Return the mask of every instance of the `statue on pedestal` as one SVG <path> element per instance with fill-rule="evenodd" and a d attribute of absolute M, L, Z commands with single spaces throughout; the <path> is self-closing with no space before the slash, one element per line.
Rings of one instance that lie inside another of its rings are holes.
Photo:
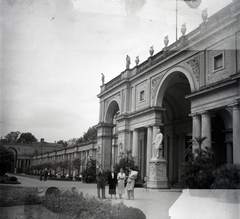
<path fill-rule="evenodd" d="M 160 127 L 157 131 L 157 134 L 154 142 L 152 143 L 153 147 L 153 157 L 157 158 L 162 157 L 160 158 L 164 157 L 162 155 L 162 148 L 163 134 L 161 132 Z"/>
<path fill-rule="evenodd" d="M 105 79 L 105 77 L 103 73 L 101 73 L 102 77 L 101 76 L 102 85 L 104 85 Z"/>
<path fill-rule="evenodd" d="M 130 58 L 127 54 L 126 59 L 126 69 L 129 69 L 131 62 Z"/>

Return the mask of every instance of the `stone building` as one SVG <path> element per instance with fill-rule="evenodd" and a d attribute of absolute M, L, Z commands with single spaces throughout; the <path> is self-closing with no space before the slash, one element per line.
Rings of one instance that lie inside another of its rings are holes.
<path fill-rule="evenodd" d="M 88 142 L 80 143 L 80 144 L 64 148 L 52 150 L 45 153 L 33 156 L 32 161 L 32 165 L 38 165 L 46 163 L 52 163 L 67 160 L 72 161 L 75 159 L 80 158 L 82 162 L 82 165 L 80 169 L 80 172 L 86 168 L 86 165 L 89 158 L 96 160 L 96 141 L 90 141 Z M 73 175 L 75 176 L 75 171 L 73 171 Z"/>
<path fill-rule="evenodd" d="M 137 157 L 137 164 L 140 168 L 142 177 L 151 175 L 152 143 L 155 138 L 157 130 L 160 126 L 164 136 L 163 147 L 163 155 L 166 167 L 158 170 L 157 177 L 165 176 L 168 188 L 182 182 L 180 178 L 185 151 L 189 145 L 188 141 L 197 137 L 207 137 L 203 144 L 214 150 L 217 165 L 224 163 L 240 163 L 240 50 L 240 0 L 233 0 L 233 2 L 209 18 L 204 10 L 202 16 L 203 22 L 191 32 L 185 35 L 185 26 L 182 27 L 182 36 L 174 43 L 168 46 L 168 37 L 164 39 L 165 47 L 154 56 L 151 50 L 149 58 L 142 63 L 131 68 L 126 62 L 126 70 L 110 81 L 102 85 L 98 97 L 100 101 L 97 148 L 96 159 L 106 168 L 110 168 L 120 154 L 132 150 L 132 156 Z"/>
<path fill-rule="evenodd" d="M 7 143 L 1 140 L 1 145 L 13 152 L 14 156 L 15 157 L 14 162 L 11 168 L 11 172 L 25 172 L 25 169 L 33 165 L 33 156 L 37 156 L 39 154 L 43 154 L 49 152 L 49 151 L 53 151 L 57 149 L 61 149 L 63 148 L 62 144 L 53 143 L 41 142 L 33 142 L 28 144 L 26 143 Z"/>

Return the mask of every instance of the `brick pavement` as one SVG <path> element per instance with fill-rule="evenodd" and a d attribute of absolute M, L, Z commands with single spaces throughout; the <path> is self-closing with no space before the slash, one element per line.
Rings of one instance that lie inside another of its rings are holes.
<path fill-rule="evenodd" d="M 123 195 L 123 199 L 112 199 L 112 204 L 123 202 L 125 205 L 135 207 L 141 209 L 145 214 L 148 219 L 169 219 L 168 210 L 181 194 L 181 190 L 161 189 L 147 189 L 149 190 L 144 192 L 142 188 L 135 188 L 134 191 L 135 200 L 127 200 L 126 195 Z M 88 194 L 92 196 L 97 196 L 96 184 L 87 184 L 77 181 L 57 181 L 51 180 L 45 181 L 41 181 L 37 178 L 30 178 L 26 176 L 17 176 L 18 180 L 22 183 L 19 185 L 10 185 L 13 186 L 34 187 L 39 189 L 43 189 L 44 191 L 49 187 L 53 186 L 65 190 L 70 189 L 74 186 L 80 193 L 80 190 L 84 194 Z M 108 186 L 106 186 L 106 197 L 108 197 Z"/>

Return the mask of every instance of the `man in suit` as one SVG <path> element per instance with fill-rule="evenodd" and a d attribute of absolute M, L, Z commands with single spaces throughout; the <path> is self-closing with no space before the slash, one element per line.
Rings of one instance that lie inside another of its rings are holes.
<path fill-rule="evenodd" d="M 105 194 L 105 179 L 104 172 L 102 168 L 101 163 L 97 169 L 96 175 L 97 185 L 97 195 L 99 199 L 100 197 L 100 189 L 102 189 L 102 199 L 106 199 Z"/>

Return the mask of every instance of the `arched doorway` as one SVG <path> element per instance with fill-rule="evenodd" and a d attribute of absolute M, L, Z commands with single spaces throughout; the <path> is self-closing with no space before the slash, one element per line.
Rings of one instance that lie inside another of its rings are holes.
<path fill-rule="evenodd" d="M 232 116 L 226 109 L 222 109 L 213 113 L 213 115 L 211 118 L 211 124 L 212 144 L 212 148 L 214 152 L 214 155 L 215 165 L 218 166 L 225 163 L 232 163 L 233 161 L 233 153 L 232 132 Z"/>
<path fill-rule="evenodd" d="M 18 153 L 16 149 L 12 147 L 7 148 L 14 154 L 14 159 L 12 163 L 11 164 L 10 170 L 9 171 L 13 173 L 15 173 L 17 171 L 17 167 Z"/>
<path fill-rule="evenodd" d="M 191 112 L 191 104 L 190 100 L 185 98 L 187 95 L 191 94 L 191 89 L 189 81 L 187 77 L 183 73 L 179 71 L 175 71 L 170 74 L 165 78 L 160 87 L 157 99 L 156 106 L 163 107 L 167 110 L 163 114 L 162 120 L 163 124 L 162 130 L 164 137 L 163 149 L 164 157 L 168 161 L 167 175 L 169 182 L 170 187 L 176 186 L 181 183 L 181 179 L 182 165 L 184 161 L 185 150 L 188 145 L 187 142 L 191 137 L 192 131 L 192 118 L 188 116 Z"/>
<path fill-rule="evenodd" d="M 111 165 L 115 159 L 115 157 L 114 153 L 116 150 L 117 138 L 116 134 L 117 126 L 117 117 L 120 111 L 119 104 L 116 100 L 112 100 L 109 104 L 106 104 L 106 109 L 104 117 L 104 121 L 100 123 L 97 125 L 98 133 L 98 141 L 97 139 L 98 148 L 97 163 L 102 165 L 104 169 L 110 169 Z"/>

